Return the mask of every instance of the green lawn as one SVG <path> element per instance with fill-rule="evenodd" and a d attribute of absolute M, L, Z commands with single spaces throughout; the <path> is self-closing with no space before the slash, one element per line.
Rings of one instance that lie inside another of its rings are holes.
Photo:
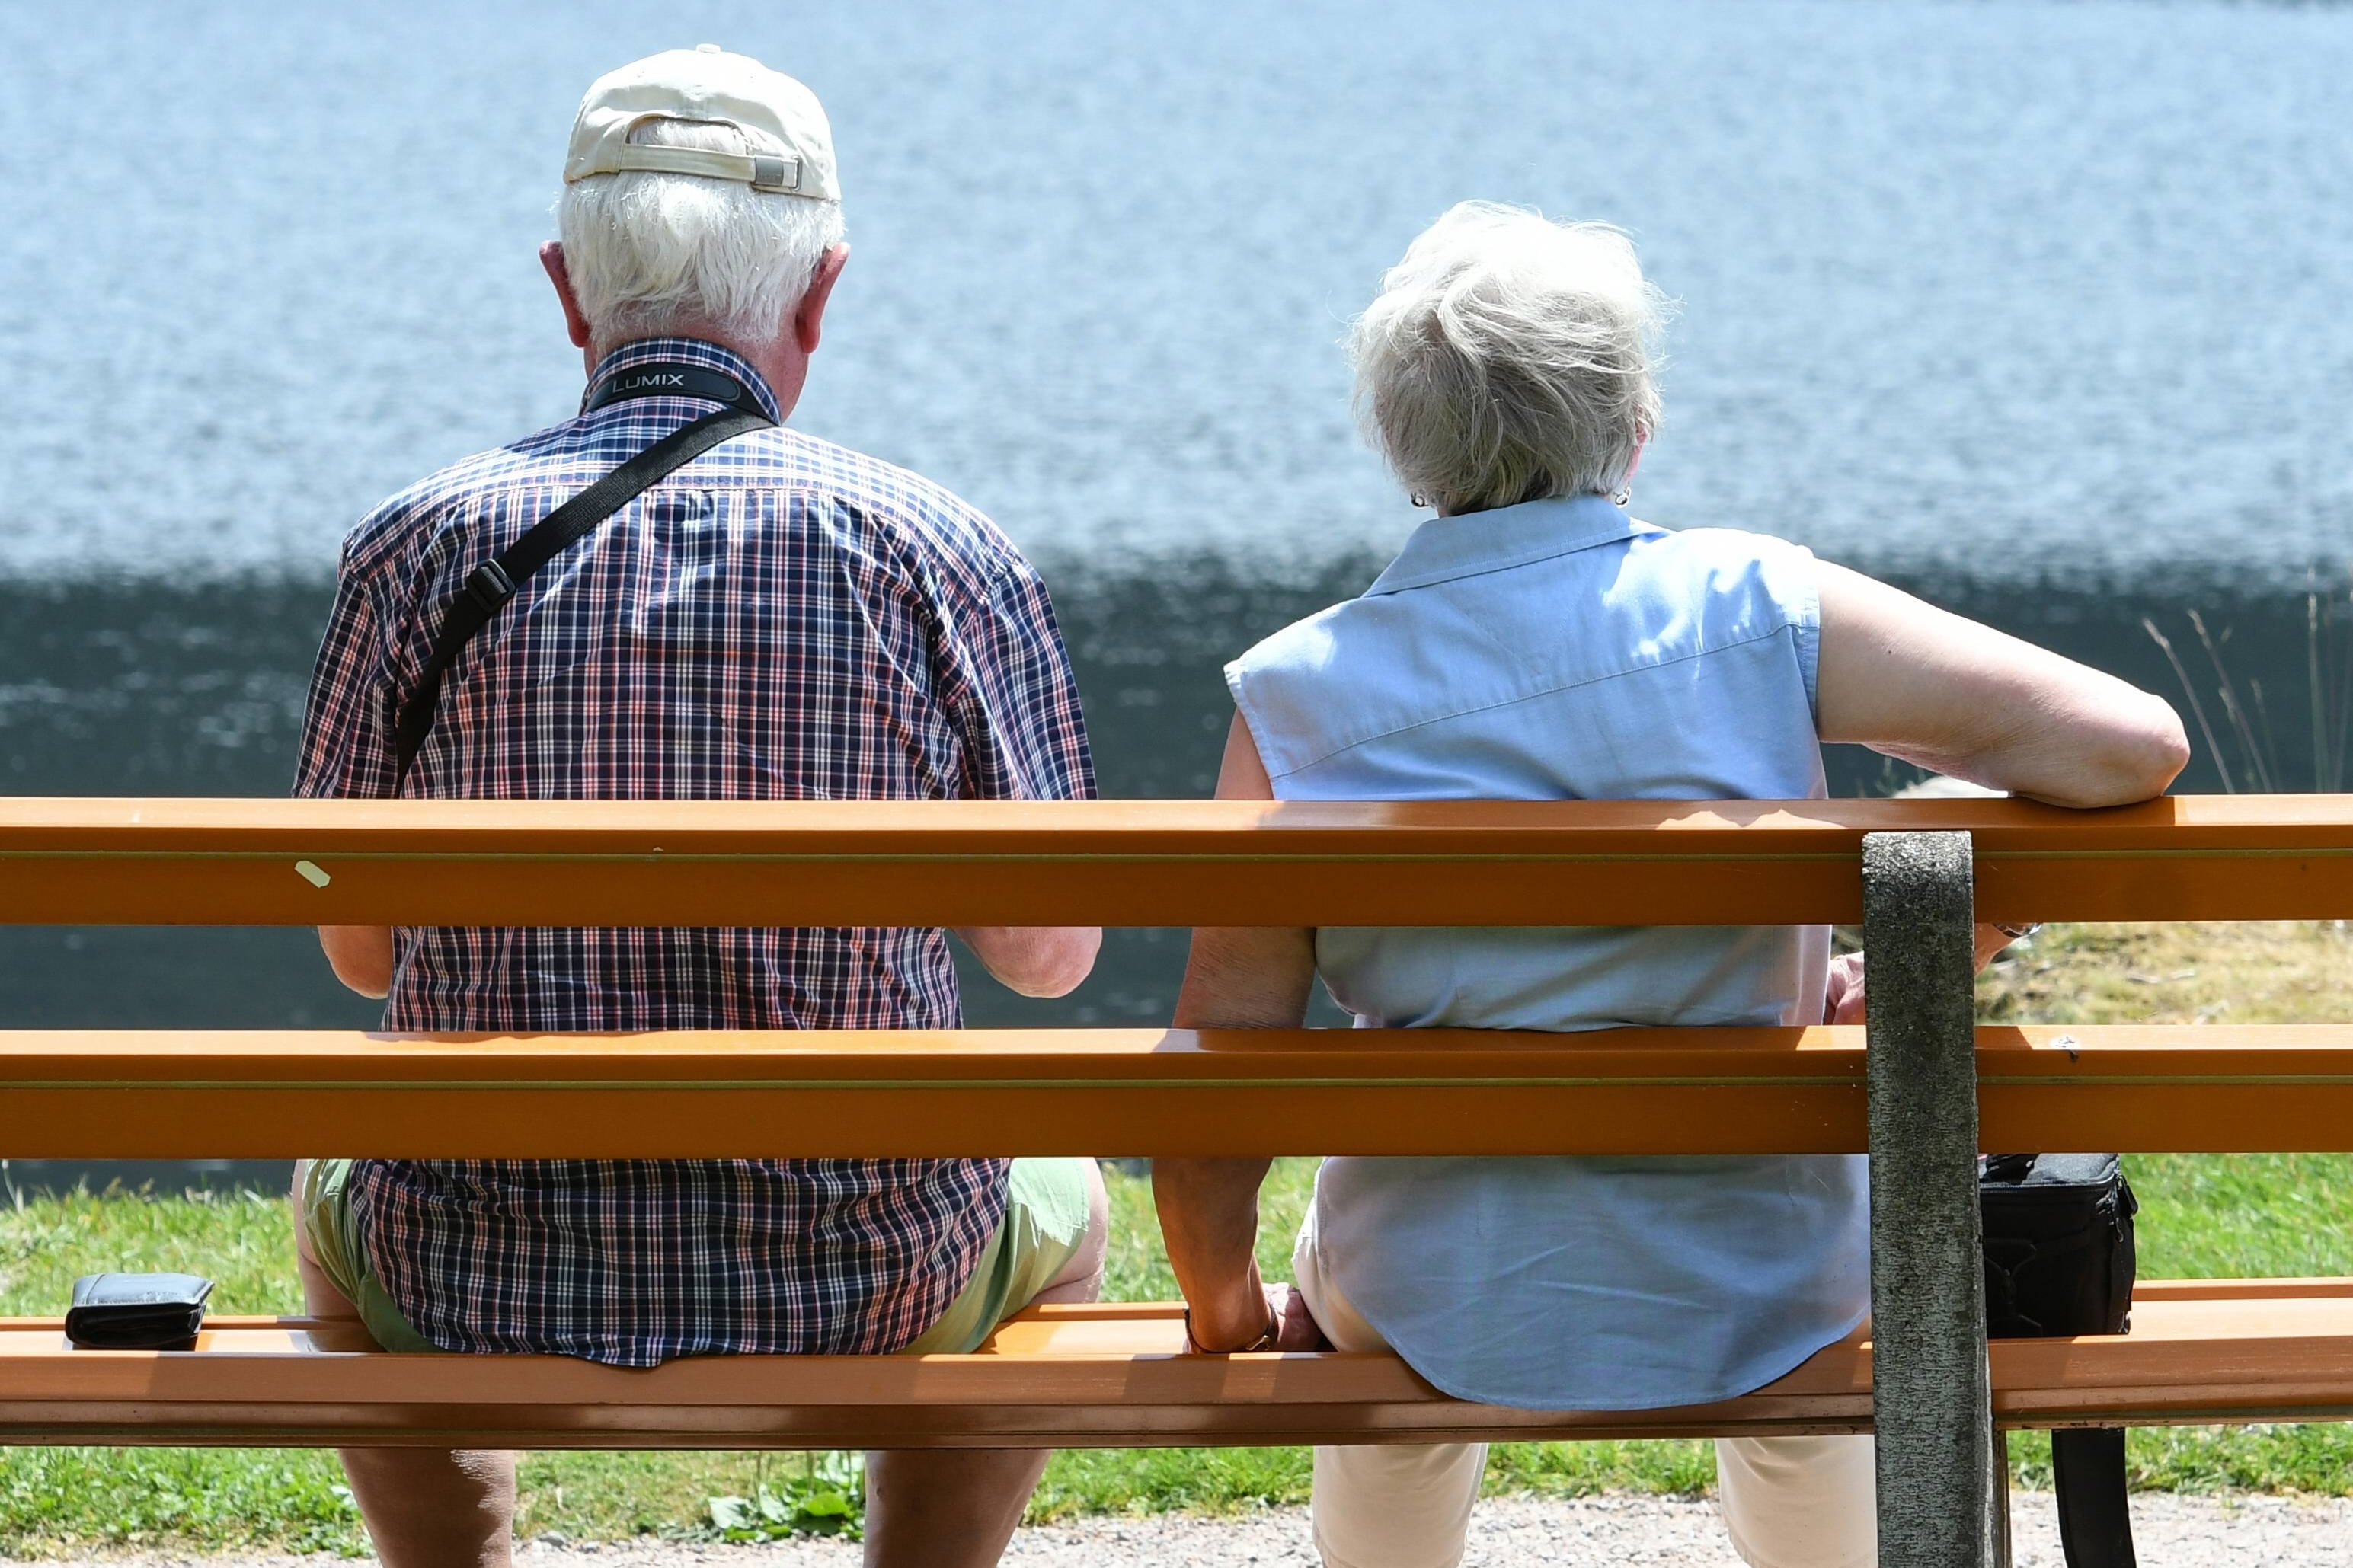
<path fill-rule="evenodd" d="M 261 1543 L 352 1552 L 361 1540 L 332 1457 L 316 1453 L 218 1450 L 16 1449 L 0 1452 L 0 1552 L 21 1556 L 87 1544 L 147 1542 L 215 1548 Z M 75 1275 L 100 1268 L 197 1268 L 218 1280 L 217 1312 L 296 1310 L 285 1207 L 275 1196 L 151 1197 L 111 1194 L 32 1200 L 0 1211 L 0 1313 L 55 1313 Z M 2353 1274 L 2353 1161 L 2335 1156 L 2137 1159 L 2144 1273 L 2156 1276 Z M 710 1498 L 786 1490 L 811 1464 L 800 1456 L 547 1454 L 526 1459 L 522 1530 L 580 1539 L 708 1531 Z M 1034 1507 L 1038 1517 L 1104 1510 L 1219 1510 L 1303 1500 L 1309 1473 L 1304 1450 L 1070 1451 L 1057 1458 Z M 2275 1426 L 2244 1431 L 2153 1430 L 2134 1433 L 2132 1458 L 2142 1486 L 2353 1492 L 2353 1428 Z M 1712 1483 L 1712 1452 L 1701 1442 L 1517 1445 L 1496 1448 L 1490 1489 L 1572 1493 L 1605 1488 L 1693 1491 Z M 1173 1293 L 1145 1182 L 1114 1175 L 1111 1293 L 1122 1299 L 1165 1298 Z M 1287 1274 L 1289 1237 L 1312 1176 L 1309 1162 L 1286 1162 L 1271 1184 L 1262 1258 L 1271 1277 Z M 2047 1480 L 2047 1447 L 2031 1436 L 2014 1445 L 2023 1479 Z"/>

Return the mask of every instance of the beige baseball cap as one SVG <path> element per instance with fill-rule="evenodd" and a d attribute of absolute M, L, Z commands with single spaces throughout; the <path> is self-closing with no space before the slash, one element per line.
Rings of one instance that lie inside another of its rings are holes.
<path fill-rule="evenodd" d="M 817 98 L 805 85 L 751 58 L 707 43 L 695 48 L 664 51 L 620 68 L 594 81 L 585 96 L 571 134 L 565 175 L 567 184 L 593 175 L 635 171 L 660 172 L 744 182 L 758 191 L 828 200 L 840 199 L 829 123 Z M 745 138 L 746 153 L 634 144 L 629 134 L 645 121 L 658 119 L 723 123 L 733 127 Z"/>

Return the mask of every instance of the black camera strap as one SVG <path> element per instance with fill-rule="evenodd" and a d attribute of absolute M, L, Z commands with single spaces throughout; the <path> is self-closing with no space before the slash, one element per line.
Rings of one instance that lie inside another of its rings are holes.
<path fill-rule="evenodd" d="M 682 395 L 721 402 L 726 406 L 686 425 L 638 453 L 569 499 L 467 578 L 463 590 L 447 607 L 416 688 L 397 708 L 395 725 L 396 793 L 432 727 L 443 679 L 463 649 L 533 574 L 673 470 L 734 436 L 776 424 L 748 390 L 729 374 L 688 363 L 657 363 L 630 367 L 593 386 L 584 398 L 584 414 L 628 398 Z"/>
<path fill-rule="evenodd" d="M 2051 1433 L 2057 1512 L 2063 1558 L 2069 1568 L 2136 1568 L 2137 1557 L 2130 1520 L 2125 1428 L 2060 1428 Z"/>

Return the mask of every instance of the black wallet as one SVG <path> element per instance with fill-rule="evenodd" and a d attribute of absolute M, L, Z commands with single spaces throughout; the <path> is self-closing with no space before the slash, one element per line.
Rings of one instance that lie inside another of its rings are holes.
<path fill-rule="evenodd" d="M 81 1277 L 75 1282 L 65 1326 L 68 1338 L 77 1348 L 105 1349 L 185 1350 L 192 1348 L 215 1282 L 203 1277 L 180 1273 L 103 1273 Z"/>

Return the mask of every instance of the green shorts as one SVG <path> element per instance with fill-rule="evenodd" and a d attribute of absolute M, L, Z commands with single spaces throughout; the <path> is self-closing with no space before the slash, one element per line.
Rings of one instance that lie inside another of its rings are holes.
<path fill-rule="evenodd" d="M 967 1283 L 935 1322 L 899 1353 L 967 1353 L 978 1348 L 1003 1320 L 1019 1310 L 1051 1282 L 1082 1247 L 1089 1226 L 1091 1185 L 1085 1159 L 1070 1157 L 1020 1158 L 1011 1162 L 1007 1218 L 987 1245 Z M 311 1161 L 304 1169 L 300 1219 L 314 1259 L 332 1283 L 351 1300 L 375 1342 L 389 1352 L 427 1352 L 436 1350 L 396 1308 L 372 1268 L 349 1197 L 351 1159 Z"/>

